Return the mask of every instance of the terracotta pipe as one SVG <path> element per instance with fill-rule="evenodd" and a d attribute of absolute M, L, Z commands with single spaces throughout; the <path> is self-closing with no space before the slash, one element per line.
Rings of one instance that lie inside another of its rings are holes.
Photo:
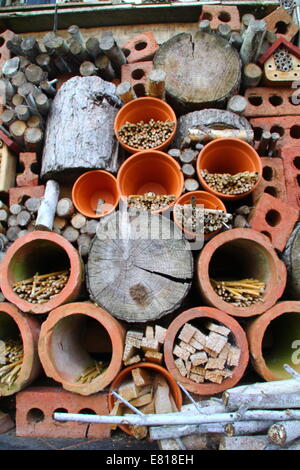
<path fill-rule="evenodd" d="M 252 362 L 255 370 L 267 381 L 288 379 L 292 377 L 287 373 L 283 367 L 284 364 L 288 364 L 300 374 L 300 301 L 286 301 L 278 303 L 252 322 L 247 329 L 247 334 Z"/>
<path fill-rule="evenodd" d="M 156 121 L 170 121 L 175 123 L 174 129 L 168 139 L 160 145 L 152 148 L 154 150 L 164 150 L 169 146 L 175 135 L 177 127 L 177 119 L 174 111 L 166 102 L 157 98 L 149 97 L 142 97 L 133 100 L 122 106 L 115 118 L 114 127 L 115 134 L 121 146 L 130 153 L 135 153 L 142 149 L 132 147 L 122 142 L 118 135 L 118 130 L 127 122 L 135 124 L 141 121 L 148 122 L 152 119 Z"/>
<path fill-rule="evenodd" d="M 130 366 L 122 370 L 120 373 L 111 384 L 108 399 L 109 410 L 112 411 L 116 398 L 111 394 L 113 390 L 117 392 L 118 388 L 125 379 L 129 376 L 131 377 L 131 370 L 138 368 L 142 368 L 149 369 L 150 372 L 154 372 L 162 374 L 168 383 L 175 403 L 179 411 L 182 405 L 182 394 L 180 389 L 171 373 L 161 366 L 154 363 L 149 363 L 145 362 Z M 124 425 L 118 426 L 125 432 L 130 435 L 131 433 L 128 428 L 128 427 Z"/>
<path fill-rule="evenodd" d="M 90 395 L 103 389 L 112 382 L 121 369 L 124 345 L 125 331 L 118 321 L 104 310 L 88 302 L 77 302 L 61 306 L 51 311 L 47 319 L 42 325 L 38 348 L 41 361 L 47 376 L 62 384 L 64 389 L 83 395 Z M 91 362 L 90 350 L 95 348 L 90 347 L 83 333 L 89 329 L 99 331 L 98 342 L 105 352 L 111 356 L 108 367 L 104 372 L 89 383 L 82 384 L 76 380 Z"/>
<path fill-rule="evenodd" d="M 209 307 L 196 307 L 183 312 L 175 318 L 168 328 L 164 344 L 164 357 L 167 369 L 177 382 L 179 380 L 188 391 L 201 395 L 213 395 L 233 387 L 239 382 L 243 375 L 247 366 L 249 359 L 248 345 L 245 332 L 236 320 L 225 313 L 217 309 Z M 188 378 L 181 375 L 175 364 L 175 359 L 173 353 L 175 342 L 180 330 L 186 322 L 192 322 L 197 328 L 197 320 L 201 319 L 215 320 L 230 329 L 234 339 L 234 344 L 241 349 L 241 354 L 238 366 L 234 367 L 232 377 L 226 378 L 221 384 L 207 383 L 196 383 Z"/>
<path fill-rule="evenodd" d="M 36 314 L 46 313 L 62 304 L 75 300 L 80 293 L 84 276 L 84 266 L 77 250 L 65 239 L 61 236 L 53 232 L 43 231 L 33 231 L 15 241 L 8 249 L 5 256 L 2 261 L 0 276 L 0 285 L 4 296 L 24 312 L 28 312 Z M 70 276 L 64 288 L 56 296 L 45 303 L 41 304 L 32 303 L 20 298 L 18 294 L 13 291 L 13 284 L 17 281 L 23 280 L 31 277 L 37 273 L 42 274 L 62 270 L 70 268 Z"/>
<path fill-rule="evenodd" d="M 197 270 L 198 283 L 201 294 L 206 303 L 223 311 L 231 315 L 242 317 L 248 317 L 261 314 L 273 306 L 277 300 L 281 297 L 285 289 L 287 274 L 285 264 L 279 259 L 268 238 L 264 235 L 251 229 L 243 228 L 237 228 L 220 233 L 207 243 L 202 250 L 198 259 Z M 238 280 L 252 277 L 260 280 L 266 282 L 266 288 L 262 300 L 248 307 L 238 307 L 224 301 L 214 290 L 210 281 L 210 277 L 214 278 L 214 276 L 226 280 L 226 278 L 234 279 Z"/>
<path fill-rule="evenodd" d="M 23 349 L 24 355 L 21 369 L 19 374 L 13 385 L 10 387 L 0 383 L 0 396 L 6 396 L 11 395 L 23 389 L 36 379 L 41 374 L 42 370 L 38 354 L 38 341 L 40 330 L 40 325 L 37 319 L 22 312 L 15 306 L 7 302 L 1 302 L 0 307 L 0 340 L 4 340 L 8 338 L 17 339 L 19 335 L 23 343 Z"/>

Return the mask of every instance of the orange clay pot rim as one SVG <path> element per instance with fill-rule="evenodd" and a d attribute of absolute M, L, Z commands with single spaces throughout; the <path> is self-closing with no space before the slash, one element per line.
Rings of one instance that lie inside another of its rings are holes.
<path fill-rule="evenodd" d="M 240 199 L 245 197 L 253 192 L 260 182 L 262 175 L 262 164 L 261 160 L 254 147 L 248 143 L 240 139 L 236 138 L 220 138 L 212 141 L 207 144 L 201 149 L 197 158 L 196 166 L 197 170 L 197 174 L 202 187 L 212 194 L 220 198 L 227 199 L 227 200 Z M 258 173 L 258 179 L 254 186 L 248 191 L 244 193 L 238 194 L 226 194 L 219 192 L 215 190 L 209 186 L 201 175 L 200 170 L 203 168 L 200 168 L 201 155 L 203 154 L 205 149 L 212 146 L 216 145 L 220 140 L 228 142 L 237 142 L 251 150 L 252 153 L 255 157 L 257 161 L 257 165 L 259 166 Z"/>
<path fill-rule="evenodd" d="M 146 362 L 140 362 L 140 363 L 129 366 L 123 369 L 115 378 L 111 384 L 109 391 L 108 398 L 108 403 L 109 411 L 111 411 L 116 400 L 112 393 L 115 389 L 123 380 L 128 374 L 132 370 L 140 367 L 143 368 L 147 368 L 159 372 L 166 378 L 172 392 L 172 395 L 175 402 L 176 406 L 180 409 L 182 405 L 182 394 L 180 388 L 172 374 L 165 368 L 160 365 L 154 363 Z M 128 434 L 131 434 L 129 430 L 127 425 L 118 425 L 118 427 Z"/>
<path fill-rule="evenodd" d="M 71 286 L 71 288 L 77 285 L 78 280 L 77 271 L 79 272 L 79 275 L 82 279 L 82 265 L 81 260 L 77 251 L 67 240 L 60 235 L 54 232 L 42 231 L 37 230 L 29 233 L 18 239 L 9 247 L 2 261 L 0 273 L 0 287 L 8 301 L 17 306 L 19 304 L 25 308 L 25 312 L 29 311 L 33 314 L 40 314 L 47 313 L 51 310 L 56 308 L 61 305 L 62 302 L 61 297 L 63 297 Z M 21 298 L 13 291 L 11 281 L 9 281 L 8 276 L 9 267 L 12 260 L 19 250 L 28 244 L 40 240 L 45 240 L 56 245 L 60 248 L 64 249 L 68 257 L 70 265 L 70 276 L 64 288 L 52 299 L 42 304 L 33 304 Z M 70 249 L 77 256 L 73 257 L 69 252 Z M 49 240 L 49 236 L 54 239 Z M 4 283 L 5 278 L 7 282 Z"/>
<path fill-rule="evenodd" d="M 216 390 L 212 393 L 214 394 L 220 393 L 225 390 L 234 386 L 241 378 L 246 368 L 249 361 L 249 348 L 246 334 L 242 327 L 235 318 L 216 308 L 212 307 L 203 306 L 201 307 L 193 307 L 181 313 L 173 320 L 168 329 L 166 339 L 164 345 L 165 362 L 169 371 L 169 364 L 173 366 L 176 371 L 177 370 L 173 353 L 173 348 L 180 330 L 186 323 L 199 318 L 213 319 L 230 329 L 235 341 L 234 345 L 240 347 L 241 352 L 239 364 L 232 369 L 232 376 L 225 378 L 221 384 L 213 383 L 197 383 L 186 377 L 181 376 L 180 372 L 178 370 L 178 381 L 182 381 L 182 385 L 186 384 L 196 386 L 203 396 L 206 390 L 209 395 L 211 387 Z M 171 336 L 172 343 L 169 354 L 166 350 L 169 335 Z M 169 328 L 175 328 L 174 323 L 176 327 L 176 332 L 169 333 Z M 181 318 L 185 313 L 185 322 L 180 322 Z M 243 348 L 242 340 L 243 339 L 247 347 Z M 234 384 L 227 387 L 228 382 L 232 382 Z M 170 372 L 176 380 L 174 373 Z M 177 329 L 177 322 L 180 325 Z M 238 372 L 239 376 L 237 378 L 236 376 Z"/>
<path fill-rule="evenodd" d="M 273 305 L 276 301 L 275 299 L 269 306 L 265 307 L 262 313 L 251 313 L 256 306 L 257 311 L 264 303 L 266 296 L 273 293 L 274 289 L 272 286 L 273 281 L 278 282 L 277 276 L 279 269 L 284 271 L 286 278 L 286 271 L 283 262 L 278 258 L 280 269 L 276 264 L 277 254 L 267 237 L 260 233 L 249 228 L 235 228 L 228 231 L 226 231 L 219 234 L 207 243 L 203 248 L 199 256 L 197 264 L 197 276 L 200 277 L 200 273 L 203 282 L 203 272 L 200 272 L 201 259 L 208 256 L 207 253 L 209 253 L 211 245 L 215 245 L 210 260 L 207 264 L 207 268 L 204 274 L 205 290 L 209 293 L 211 301 L 216 304 L 216 308 L 224 311 L 227 315 L 235 317 L 251 317 L 255 315 L 260 315 Z M 264 250 L 271 259 L 271 263 L 275 265 L 276 271 L 271 270 L 271 276 L 266 282 L 266 288 L 263 296 L 262 301 L 247 307 L 236 307 L 229 303 L 224 301 L 214 290 L 209 279 L 209 267 L 212 257 L 219 248 L 228 243 L 233 242 L 240 239 L 262 246 Z M 229 233 L 232 234 L 239 234 L 235 238 L 227 239 Z M 285 288 L 285 283 L 284 281 L 282 292 L 282 294 Z M 254 240 L 251 236 L 251 234 L 255 235 Z M 270 253 L 269 249 L 273 253 L 273 257 Z M 232 313 L 227 312 L 229 308 Z M 258 237 L 259 241 L 255 238 Z"/>
<path fill-rule="evenodd" d="M 98 219 L 106 216 L 113 212 L 118 205 L 119 204 L 120 194 L 117 183 L 117 181 L 116 177 L 109 172 L 104 170 L 92 170 L 82 174 L 82 175 L 77 178 L 73 185 L 72 190 L 72 200 L 77 210 L 82 214 L 87 217 L 95 219 Z M 91 213 L 85 212 L 85 211 L 81 209 L 80 205 L 78 203 L 77 198 L 75 194 L 77 187 L 84 178 L 92 174 L 103 174 L 109 178 L 115 183 L 117 195 L 117 199 L 112 208 L 104 214 L 103 215 L 99 214 L 91 215 Z"/>
<path fill-rule="evenodd" d="M 100 307 L 88 302 L 72 302 L 66 305 L 61 305 L 54 309 L 50 312 L 46 321 L 54 323 L 52 329 L 52 331 L 59 322 L 69 316 L 76 315 L 83 315 L 91 318 L 98 322 L 105 330 L 109 337 L 112 349 L 110 362 L 106 370 L 88 383 L 81 384 L 80 382 L 65 380 L 62 376 L 52 358 L 50 364 L 49 370 L 57 378 L 53 378 L 66 386 L 76 387 L 79 390 L 84 390 L 86 387 L 91 388 L 95 388 L 98 382 L 103 381 L 109 374 L 114 366 L 117 359 L 116 354 L 116 349 L 113 348 L 113 339 L 119 338 L 114 331 L 117 326 L 118 320 Z M 51 344 L 52 339 L 48 333 L 48 335 L 40 334 L 38 350 L 44 350 Z M 80 310 L 82 304 L 88 305 L 91 310 L 93 310 L 90 315 Z M 64 315 L 59 318 L 51 318 L 57 315 L 57 309 L 64 309 Z M 100 309 L 104 323 L 100 322 L 96 315 L 96 311 Z M 111 328 L 107 328 L 104 324 L 108 321 L 109 317 L 113 317 Z M 65 306 L 70 306 L 74 309 L 70 311 L 65 311 Z M 98 390 L 91 392 L 96 394 Z M 110 316 L 103 315 L 103 312 Z M 41 326 L 41 331 L 42 333 L 43 324 Z M 111 383 L 111 378 L 107 384 Z"/>
<path fill-rule="evenodd" d="M 150 149 L 144 149 L 146 150 L 139 151 L 129 156 L 122 164 L 118 172 L 117 177 L 117 183 L 118 191 L 120 195 L 120 199 L 124 200 L 128 199 L 126 195 L 122 194 L 120 186 L 120 170 L 124 171 L 124 168 L 130 164 L 132 160 L 146 153 L 153 153 L 157 156 L 164 158 L 170 162 L 179 170 L 178 175 L 181 181 L 181 191 L 180 195 L 175 200 L 165 207 L 159 210 L 151 211 L 152 214 L 158 214 L 166 211 L 171 208 L 175 203 L 176 205 L 177 200 L 181 197 L 184 185 L 184 178 L 181 169 L 180 165 L 175 160 L 175 159 L 166 153 L 160 150 Z"/>
<path fill-rule="evenodd" d="M 127 103 L 121 107 L 117 114 L 115 118 L 114 125 L 115 135 L 120 144 L 131 153 L 135 153 L 144 150 L 158 150 L 162 148 L 166 148 L 173 139 L 177 129 L 177 118 L 175 113 L 172 107 L 165 101 L 158 98 L 152 97 L 139 97 Z M 134 106 L 142 100 L 144 101 L 160 103 L 163 107 L 168 109 L 173 118 L 171 122 L 174 122 L 174 128 L 172 132 L 168 138 L 163 143 L 158 146 L 147 149 L 142 149 L 130 146 L 122 142 L 118 135 L 118 131 L 121 127 L 116 128 L 116 122 L 120 114 L 125 110 Z"/>
<path fill-rule="evenodd" d="M 203 233 L 191 232 L 185 229 L 179 222 L 174 211 L 173 214 L 175 224 L 186 234 L 193 237 L 202 236 L 204 236 L 204 239 L 209 237 L 217 233 L 222 229 L 219 229 L 210 233 L 206 234 Z M 192 196 L 196 194 L 209 194 L 209 196 L 216 198 L 220 204 L 221 205 L 223 206 L 223 210 L 226 212 L 227 210 L 223 201 L 215 195 L 206 191 L 196 190 L 198 191 L 192 191 L 188 193 L 186 193 L 182 195 L 175 201 L 174 202 L 175 205 L 180 205 L 180 200 L 187 196 L 187 195 Z"/>

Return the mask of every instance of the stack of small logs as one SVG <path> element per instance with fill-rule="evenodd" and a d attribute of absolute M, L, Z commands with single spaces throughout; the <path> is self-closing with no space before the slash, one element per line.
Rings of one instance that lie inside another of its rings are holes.
<path fill-rule="evenodd" d="M 174 208 L 174 215 L 184 229 L 190 232 L 208 234 L 220 229 L 224 226 L 230 228 L 227 224 L 232 220 L 232 214 L 226 212 L 222 210 L 203 209 L 198 207 L 192 203 L 190 204 L 183 204 L 185 205 L 176 204 Z"/>
<path fill-rule="evenodd" d="M 87 366 L 84 370 L 76 380 L 78 382 L 82 384 L 89 383 L 100 375 L 104 373 L 107 368 L 108 364 L 102 361 L 98 361 L 94 360 L 94 364 Z"/>
<path fill-rule="evenodd" d="M 238 307 L 247 307 L 252 305 L 258 302 L 263 300 L 266 283 L 252 278 L 249 279 L 245 279 L 233 281 L 217 281 L 213 279 L 210 279 L 212 285 L 216 293 L 226 302 L 228 302 Z"/>
<path fill-rule="evenodd" d="M 122 383 L 117 390 L 118 395 L 125 400 L 131 405 L 138 409 L 144 414 L 151 414 L 170 413 L 178 411 L 167 382 L 161 374 L 152 372 L 144 368 L 136 368 L 131 371 L 131 377 Z M 120 416 L 134 412 L 119 398 L 115 403 L 110 415 L 113 416 Z M 145 426 L 129 426 L 130 433 L 137 439 L 142 439 L 147 437 L 149 429 Z"/>
<path fill-rule="evenodd" d="M 17 379 L 21 369 L 23 360 L 23 344 L 21 340 L 7 339 L 3 340 L 0 340 L 0 384 L 5 385 L 11 387 Z"/>
<path fill-rule="evenodd" d="M 132 208 L 152 211 L 163 209 L 175 201 L 176 197 L 175 195 L 157 195 L 153 192 L 149 192 L 142 195 L 131 195 L 127 197 L 128 208 Z"/>
<path fill-rule="evenodd" d="M 40 275 L 37 273 L 33 276 L 25 280 L 17 281 L 13 286 L 13 290 L 19 297 L 28 302 L 41 304 L 47 302 L 53 298 L 60 293 L 65 286 L 69 277 L 69 273 L 68 269 L 63 271 L 55 272 Z"/>
<path fill-rule="evenodd" d="M 128 366 L 142 361 L 151 362 L 161 365 L 163 361 L 163 355 L 162 350 L 167 330 L 159 325 L 152 326 L 147 325 L 145 331 L 133 330 L 128 330 L 126 336 L 123 357 L 124 366 Z"/>
<path fill-rule="evenodd" d="M 209 186 L 216 191 L 220 193 L 227 194 L 242 194 L 247 192 L 251 190 L 258 180 L 258 172 L 241 172 L 234 175 L 227 173 L 210 173 L 205 169 L 201 170 L 201 175 Z"/>
<path fill-rule="evenodd" d="M 175 363 L 181 375 L 197 383 L 204 383 L 211 382 L 221 384 L 226 377 L 231 377 L 233 373 L 233 368 L 239 364 L 240 355 L 241 351 L 228 338 L 232 330 L 213 322 L 207 322 L 204 329 L 209 331 L 208 335 L 199 329 L 188 323 L 185 324 L 178 336 L 173 352 L 176 357 Z"/>
<path fill-rule="evenodd" d="M 18 238 L 34 230 L 36 217 L 41 203 L 41 198 L 31 197 L 26 200 L 24 204 L 19 203 L 13 204 L 8 208 L 4 203 L 0 201 L 0 219 L 3 239 L 6 247 L 9 243 L 13 242 Z"/>
<path fill-rule="evenodd" d="M 168 151 L 168 154 L 174 158 L 180 165 L 184 178 L 184 188 L 186 192 L 195 191 L 199 189 L 199 183 L 198 178 L 196 172 L 196 161 L 200 151 L 203 147 L 203 144 L 196 144 L 195 150 L 192 147 L 183 149 L 173 148 Z"/>

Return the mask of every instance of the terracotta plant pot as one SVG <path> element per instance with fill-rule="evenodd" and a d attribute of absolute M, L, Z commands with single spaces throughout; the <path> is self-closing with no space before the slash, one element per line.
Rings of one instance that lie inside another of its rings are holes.
<path fill-rule="evenodd" d="M 287 273 L 285 265 L 278 257 L 269 240 L 267 237 L 251 229 L 239 229 L 237 228 L 218 234 L 204 246 L 198 259 L 197 271 L 198 283 L 201 294 L 206 303 L 223 311 L 230 315 L 242 317 L 248 317 L 261 314 L 274 305 L 277 300 L 281 297 L 285 289 Z M 262 300 L 247 307 L 238 307 L 224 301 L 214 290 L 210 280 L 210 277 L 222 280 L 231 279 L 239 280 L 247 278 L 254 278 L 267 283 Z"/>
<path fill-rule="evenodd" d="M 184 179 L 179 164 L 169 155 L 156 150 L 147 150 L 136 153 L 128 158 L 120 167 L 117 177 L 118 189 L 121 196 L 125 196 L 143 194 L 149 192 L 153 192 L 157 195 L 175 195 L 176 199 L 181 195 L 184 183 Z M 164 208 L 153 212 L 161 212 L 172 206 L 175 202 Z"/>
<path fill-rule="evenodd" d="M 11 302 L 24 312 L 28 312 L 38 314 L 46 313 L 62 304 L 75 300 L 80 293 L 84 277 L 84 266 L 77 250 L 65 239 L 61 236 L 53 232 L 43 231 L 34 231 L 16 240 L 8 249 L 2 261 L 0 276 L 0 285 L 4 296 Z M 20 298 L 18 294 L 14 292 L 13 287 L 15 282 L 29 278 L 36 274 L 49 273 L 66 269 L 70 269 L 70 276 L 64 288 L 56 296 L 45 303 L 40 304 L 36 303 L 31 303 L 26 300 Z"/>
<path fill-rule="evenodd" d="M 172 393 L 173 398 L 178 409 L 180 410 L 182 405 L 182 395 L 181 391 L 174 378 L 166 369 L 159 365 L 152 363 L 142 362 L 144 363 L 135 364 L 124 369 L 120 373 L 111 384 L 108 399 L 109 410 L 111 411 L 113 408 L 115 400 L 116 401 L 115 397 L 111 393 L 113 391 L 117 391 L 120 385 L 127 377 L 129 374 L 131 377 L 131 370 L 138 368 L 144 368 L 154 372 L 160 373 L 167 381 L 169 386 Z M 120 430 L 121 429 L 128 434 L 131 434 L 127 425 L 120 425 Z"/>
<path fill-rule="evenodd" d="M 247 143 L 237 138 L 221 138 L 213 141 L 204 146 L 200 152 L 197 161 L 197 173 L 201 186 L 206 190 L 220 198 L 227 200 L 234 200 L 242 198 L 251 193 L 258 185 L 262 177 L 262 167 L 261 160 L 255 149 Z M 238 173 L 247 171 L 251 172 L 258 171 L 258 179 L 256 184 L 248 191 L 242 194 L 230 195 L 221 193 L 211 188 L 205 181 L 201 174 L 201 170 L 203 170 L 205 169 L 210 173 L 229 173 L 233 175 Z"/>
<path fill-rule="evenodd" d="M 201 395 L 212 395 L 223 392 L 225 390 L 233 387 L 239 382 L 243 375 L 247 366 L 249 359 L 248 343 L 245 332 L 236 320 L 225 313 L 217 309 L 209 307 L 197 307 L 184 311 L 175 318 L 168 328 L 164 344 L 164 357 L 167 368 L 176 381 L 180 381 L 188 391 Z M 181 375 L 175 364 L 173 352 L 175 341 L 181 328 L 188 322 L 194 324 L 197 328 L 197 322 L 201 322 L 202 319 L 209 320 L 215 320 L 231 330 L 235 345 L 240 348 L 241 354 L 238 366 L 234 367 L 232 377 L 226 378 L 221 384 L 211 383 L 196 383 L 188 378 Z"/>
<path fill-rule="evenodd" d="M 102 170 L 94 170 L 82 174 L 75 182 L 72 189 L 72 199 L 74 204 L 78 211 L 87 217 L 92 218 L 99 218 L 109 214 L 117 207 L 119 200 L 119 191 L 118 193 L 116 178 L 111 174 Z M 96 211 L 99 199 L 104 201 L 98 213 Z"/>
<path fill-rule="evenodd" d="M 247 332 L 252 363 L 256 371 L 267 381 L 290 379 L 292 377 L 284 369 L 284 364 L 288 364 L 300 374 L 300 301 L 285 301 L 277 304 L 253 321 L 248 327 Z"/>
<path fill-rule="evenodd" d="M 51 311 L 47 319 L 42 325 L 38 348 L 40 359 L 44 368 L 46 375 L 61 383 L 64 389 L 83 395 L 90 395 L 103 389 L 112 382 L 121 369 L 124 345 L 125 331 L 118 321 L 104 310 L 88 302 L 77 302 L 59 307 Z M 105 353 L 109 360 L 108 368 L 89 383 L 82 384 L 76 380 L 87 366 L 91 365 L 92 359 L 91 353 Z M 94 336 L 96 331 L 98 335 L 98 346 L 95 350 L 95 345 L 89 342 L 89 336 L 92 331 Z"/>
<path fill-rule="evenodd" d="M 204 208 L 218 210 L 222 210 L 226 212 L 226 208 L 223 202 L 216 196 L 205 191 L 193 191 L 185 194 L 180 197 L 176 202 L 176 204 L 181 205 L 190 204 L 191 197 L 196 197 L 196 205 L 203 205 Z M 174 213 L 174 221 L 179 228 L 186 234 L 190 237 L 197 235 L 196 233 L 188 231 L 184 228 L 176 217 L 175 212 Z M 205 233 L 204 238 L 207 239 L 219 232 L 218 230 L 206 235 Z"/>
<path fill-rule="evenodd" d="M 20 337 L 23 343 L 23 349 L 24 355 L 21 369 L 17 378 L 11 387 L 0 383 L 0 396 L 6 396 L 14 394 L 25 388 L 39 376 L 42 370 L 38 354 L 38 341 L 40 330 L 40 324 L 35 317 L 30 316 L 22 312 L 15 306 L 6 302 L 1 302 L 0 307 L 0 340 L 11 339 L 17 339 Z"/>
<path fill-rule="evenodd" d="M 142 97 L 133 100 L 123 106 L 117 114 L 114 123 L 114 129 L 116 137 L 122 147 L 130 153 L 135 153 L 142 149 L 131 147 L 121 141 L 118 135 L 118 131 L 127 121 L 134 124 L 141 121 L 148 122 L 152 119 L 156 121 L 170 121 L 175 123 L 174 129 L 168 139 L 160 145 L 152 148 L 156 150 L 164 150 L 169 146 L 175 135 L 177 126 L 177 121 L 175 113 L 171 107 L 164 101 L 157 98 L 149 97 Z"/>

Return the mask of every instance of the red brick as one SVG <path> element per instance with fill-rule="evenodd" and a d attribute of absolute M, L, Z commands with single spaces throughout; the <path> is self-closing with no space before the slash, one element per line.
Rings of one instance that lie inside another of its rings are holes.
<path fill-rule="evenodd" d="M 253 202 L 255 203 L 263 193 L 268 193 L 286 203 L 287 203 L 287 197 L 284 174 L 283 162 L 284 161 L 280 158 L 261 157 L 262 164 L 263 168 L 262 174 L 262 178 L 259 184 L 255 189 L 252 194 Z"/>
<path fill-rule="evenodd" d="M 278 149 L 281 150 L 283 146 L 295 146 L 300 145 L 300 127 L 299 116 L 279 116 L 277 117 L 268 117 L 254 118 L 250 119 L 250 123 L 254 129 L 255 134 L 255 138 L 257 146 L 259 142 L 259 135 L 264 131 L 278 132 L 282 136 L 278 144 Z"/>
<path fill-rule="evenodd" d="M 36 153 L 27 152 L 25 153 L 21 153 L 20 156 L 20 162 L 24 165 L 24 169 L 22 174 L 17 175 L 16 180 L 17 186 L 21 187 L 24 186 L 37 186 L 39 178 L 37 174 L 35 174 L 31 171 L 32 165 L 37 163 L 36 157 Z"/>
<path fill-rule="evenodd" d="M 12 429 L 14 429 L 15 425 L 13 421 L 8 414 L 4 413 L 1 410 L 0 412 L 0 434 L 6 433 Z"/>
<path fill-rule="evenodd" d="M 276 32 L 278 37 L 283 37 L 290 42 L 298 32 L 299 28 L 297 24 L 293 23 L 292 18 L 284 8 L 280 7 L 271 12 L 270 14 L 263 18 L 267 25 L 267 30 L 269 31 Z M 287 26 L 287 30 L 285 34 L 277 33 L 278 23 L 283 23 Z"/>
<path fill-rule="evenodd" d="M 52 416 L 55 411 L 74 413 L 78 413 L 85 409 L 92 410 L 95 414 L 102 415 L 109 415 L 107 393 L 102 392 L 88 396 L 83 396 L 66 391 L 58 387 L 31 387 L 24 391 L 18 393 L 16 397 L 16 435 L 24 437 L 72 438 L 109 438 L 111 433 L 110 426 L 103 424 L 94 424 L 74 422 L 61 422 L 54 420 Z"/>
<path fill-rule="evenodd" d="M 14 33 L 11 31 L 7 29 L 2 33 L 0 35 L 0 45 L 3 40 L 5 40 L 4 41 L 0 48 L 0 68 L 2 69 L 3 64 L 8 60 L 11 58 L 11 54 L 9 49 L 8 49 L 6 45 L 7 41 L 11 39 L 13 37 Z"/>
<path fill-rule="evenodd" d="M 299 211 L 281 201 L 266 193 L 264 193 L 259 199 L 255 207 L 251 213 L 248 220 L 252 229 L 260 232 L 268 236 L 271 240 L 272 245 L 276 248 L 281 251 L 285 248 L 288 239 L 298 219 Z"/>
<path fill-rule="evenodd" d="M 139 35 L 128 41 L 122 45 L 122 49 L 127 57 L 127 61 L 129 64 L 141 61 L 147 61 L 152 60 L 155 54 L 159 47 L 152 32 L 146 32 Z"/>
<path fill-rule="evenodd" d="M 299 92 L 294 89 L 289 88 L 277 87 L 272 88 L 270 87 L 258 87 L 256 88 L 250 88 L 245 91 L 245 96 L 248 100 L 247 108 L 243 114 L 247 117 L 277 116 L 292 115 L 299 115 L 300 111 L 299 105 L 300 101 L 298 96 Z M 296 104 L 292 104 L 292 99 Z"/>
<path fill-rule="evenodd" d="M 239 11 L 236 6 L 208 5 L 203 5 L 201 14 L 199 20 L 200 21 L 204 19 L 208 19 L 211 23 L 211 28 L 214 30 L 218 28 L 219 24 L 228 23 L 233 31 L 240 31 L 240 26 L 241 24 Z"/>
<path fill-rule="evenodd" d="M 0 129 L 0 140 L 2 140 L 13 153 L 18 154 L 20 151 L 20 147 L 2 131 Z"/>
<path fill-rule="evenodd" d="M 45 187 L 44 185 L 40 185 L 38 186 L 28 186 L 12 188 L 9 189 L 9 205 L 16 204 L 21 202 L 23 197 L 25 196 L 29 198 L 32 197 L 42 197 L 44 194 Z"/>
<path fill-rule="evenodd" d="M 121 70 L 121 82 L 127 81 L 131 83 L 134 90 L 138 96 L 145 96 L 145 89 L 146 77 L 148 73 L 152 71 L 153 67 L 152 61 L 148 61 L 144 62 L 140 62 L 132 64 L 128 64 L 122 65 Z"/>
<path fill-rule="evenodd" d="M 300 145 L 293 147 L 286 146 L 282 148 L 282 154 L 284 169 L 285 180 L 287 195 L 288 204 L 297 209 L 300 210 Z"/>

